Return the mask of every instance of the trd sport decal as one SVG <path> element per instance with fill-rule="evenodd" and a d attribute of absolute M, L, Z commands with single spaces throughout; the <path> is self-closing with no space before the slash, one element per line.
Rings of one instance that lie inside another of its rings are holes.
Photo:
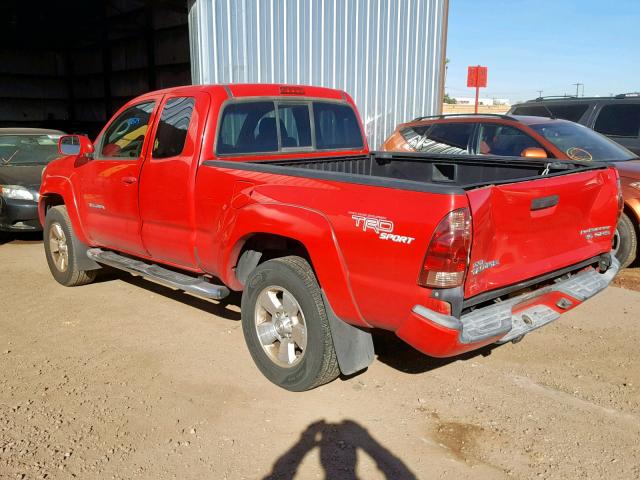
<path fill-rule="evenodd" d="M 387 240 L 398 243 L 406 244 L 410 244 L 416 239 L 412 237 L 394 234 L 394 222 L 383 217 L 374 216 L 349 212 L 351 213 L 351 217 L 355 222 L 355 226 L 365 232 L 370 231 L 378 235 L 379 239 L 383 240 Z"/>

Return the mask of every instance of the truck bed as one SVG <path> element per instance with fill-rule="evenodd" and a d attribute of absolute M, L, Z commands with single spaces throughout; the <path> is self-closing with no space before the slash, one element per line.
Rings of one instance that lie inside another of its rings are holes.
<path fill-rule="evenodd" d="M 204 162 L 213 166 L 265 172 L 383 186 L 438 193 L 460 193 L 464 191 L 488 185 L 495 185 L 535 179 L 543 175 L 549 177 L 607 167 L 603 164 L 565 161 L 559 162 L 552 159 L 533 160 L 514 157 L 475 156 L 465 155 L 445 155 L 418 153 L 373 152 L 369 155 L 292 159 L 277 161 L 228 162 L 221 160 Z"/>

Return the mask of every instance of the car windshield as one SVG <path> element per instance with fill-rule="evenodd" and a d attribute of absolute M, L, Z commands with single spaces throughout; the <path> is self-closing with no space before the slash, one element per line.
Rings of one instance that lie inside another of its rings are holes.
<path fill-rule="evenodd" d="M 630 160 L 638 157 L 630 151 L 602 135 L 581 125 L 562 121 L 531 124 L 531 128 L 548 140 L 573 160 L 584 161 L 609 161 L 613 162 Z"/>
<path fill-rule="evenodd" d="M 58 156 L 57 144 L 61 135 L 57 134 L 42 134 L 36 135 L 31 134 L 27 135 L 0 135 L 0 166 L 19 165 L 31 165 L 46 164 Z"/>

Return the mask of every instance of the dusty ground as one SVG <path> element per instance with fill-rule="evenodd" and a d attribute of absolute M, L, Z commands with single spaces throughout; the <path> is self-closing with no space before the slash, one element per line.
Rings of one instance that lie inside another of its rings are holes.
<path fill-rule="evenodd" d="M 387 336 L 376 338 L 379 357 L 366 373 L 301 394 L 288 393 L 268 383 L 255 368 L 243 344 L 236 298 L 227 305 L 199 300 L 125 275 L 112 275 L 99 283 L 75 289 L 62 288 L 49 276 L 40 241 L 0 244 L 0 478 L 161 479 L 357 478 L 370 479 L 606 478 L 625 479 L 640 478 L 640 369 L 638 363 L 640 293 L 615 287 L 519 343 L 450 362 L 429 359 Z"/>

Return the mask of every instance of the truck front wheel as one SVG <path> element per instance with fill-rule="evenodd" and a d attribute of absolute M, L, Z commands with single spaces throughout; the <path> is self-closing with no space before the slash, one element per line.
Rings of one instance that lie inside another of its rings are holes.
<path fill-rule="evenodd" d="M 613 242 L 613 252 L 623 268 L 628 266 L 635 261 L 638 243 L 635 227 L 630 218 L 624 213 L 622 213 L 618 223 Z"/>
<path fill-rule="evenodd" d="M 96 278 L 97 270 L 90 270 L 86 271 L 78 269 L 78 253 L 74 248 L 74 241 L 75 237 L 69 217 L 65 206 L 56 206 L 49 209 L 46 216 L 43 236 L 45 252 L 49 268 L 56 281 L 65 286 L 78 286 L 90 283 Z"/>
<path fill-rule="evenodd" d="M 272 383 L 291 391 L 302 391 L 311 389 L 331 381 L 340 374 L 328 320 L 319 285 L 312 269 L 307 261 L 298 256 L 288 256 L 267 261 L 257 267 L 248 277 L 242 299 L 242 324 L 245 340 L 251 355 L 258 368 Z"/>

